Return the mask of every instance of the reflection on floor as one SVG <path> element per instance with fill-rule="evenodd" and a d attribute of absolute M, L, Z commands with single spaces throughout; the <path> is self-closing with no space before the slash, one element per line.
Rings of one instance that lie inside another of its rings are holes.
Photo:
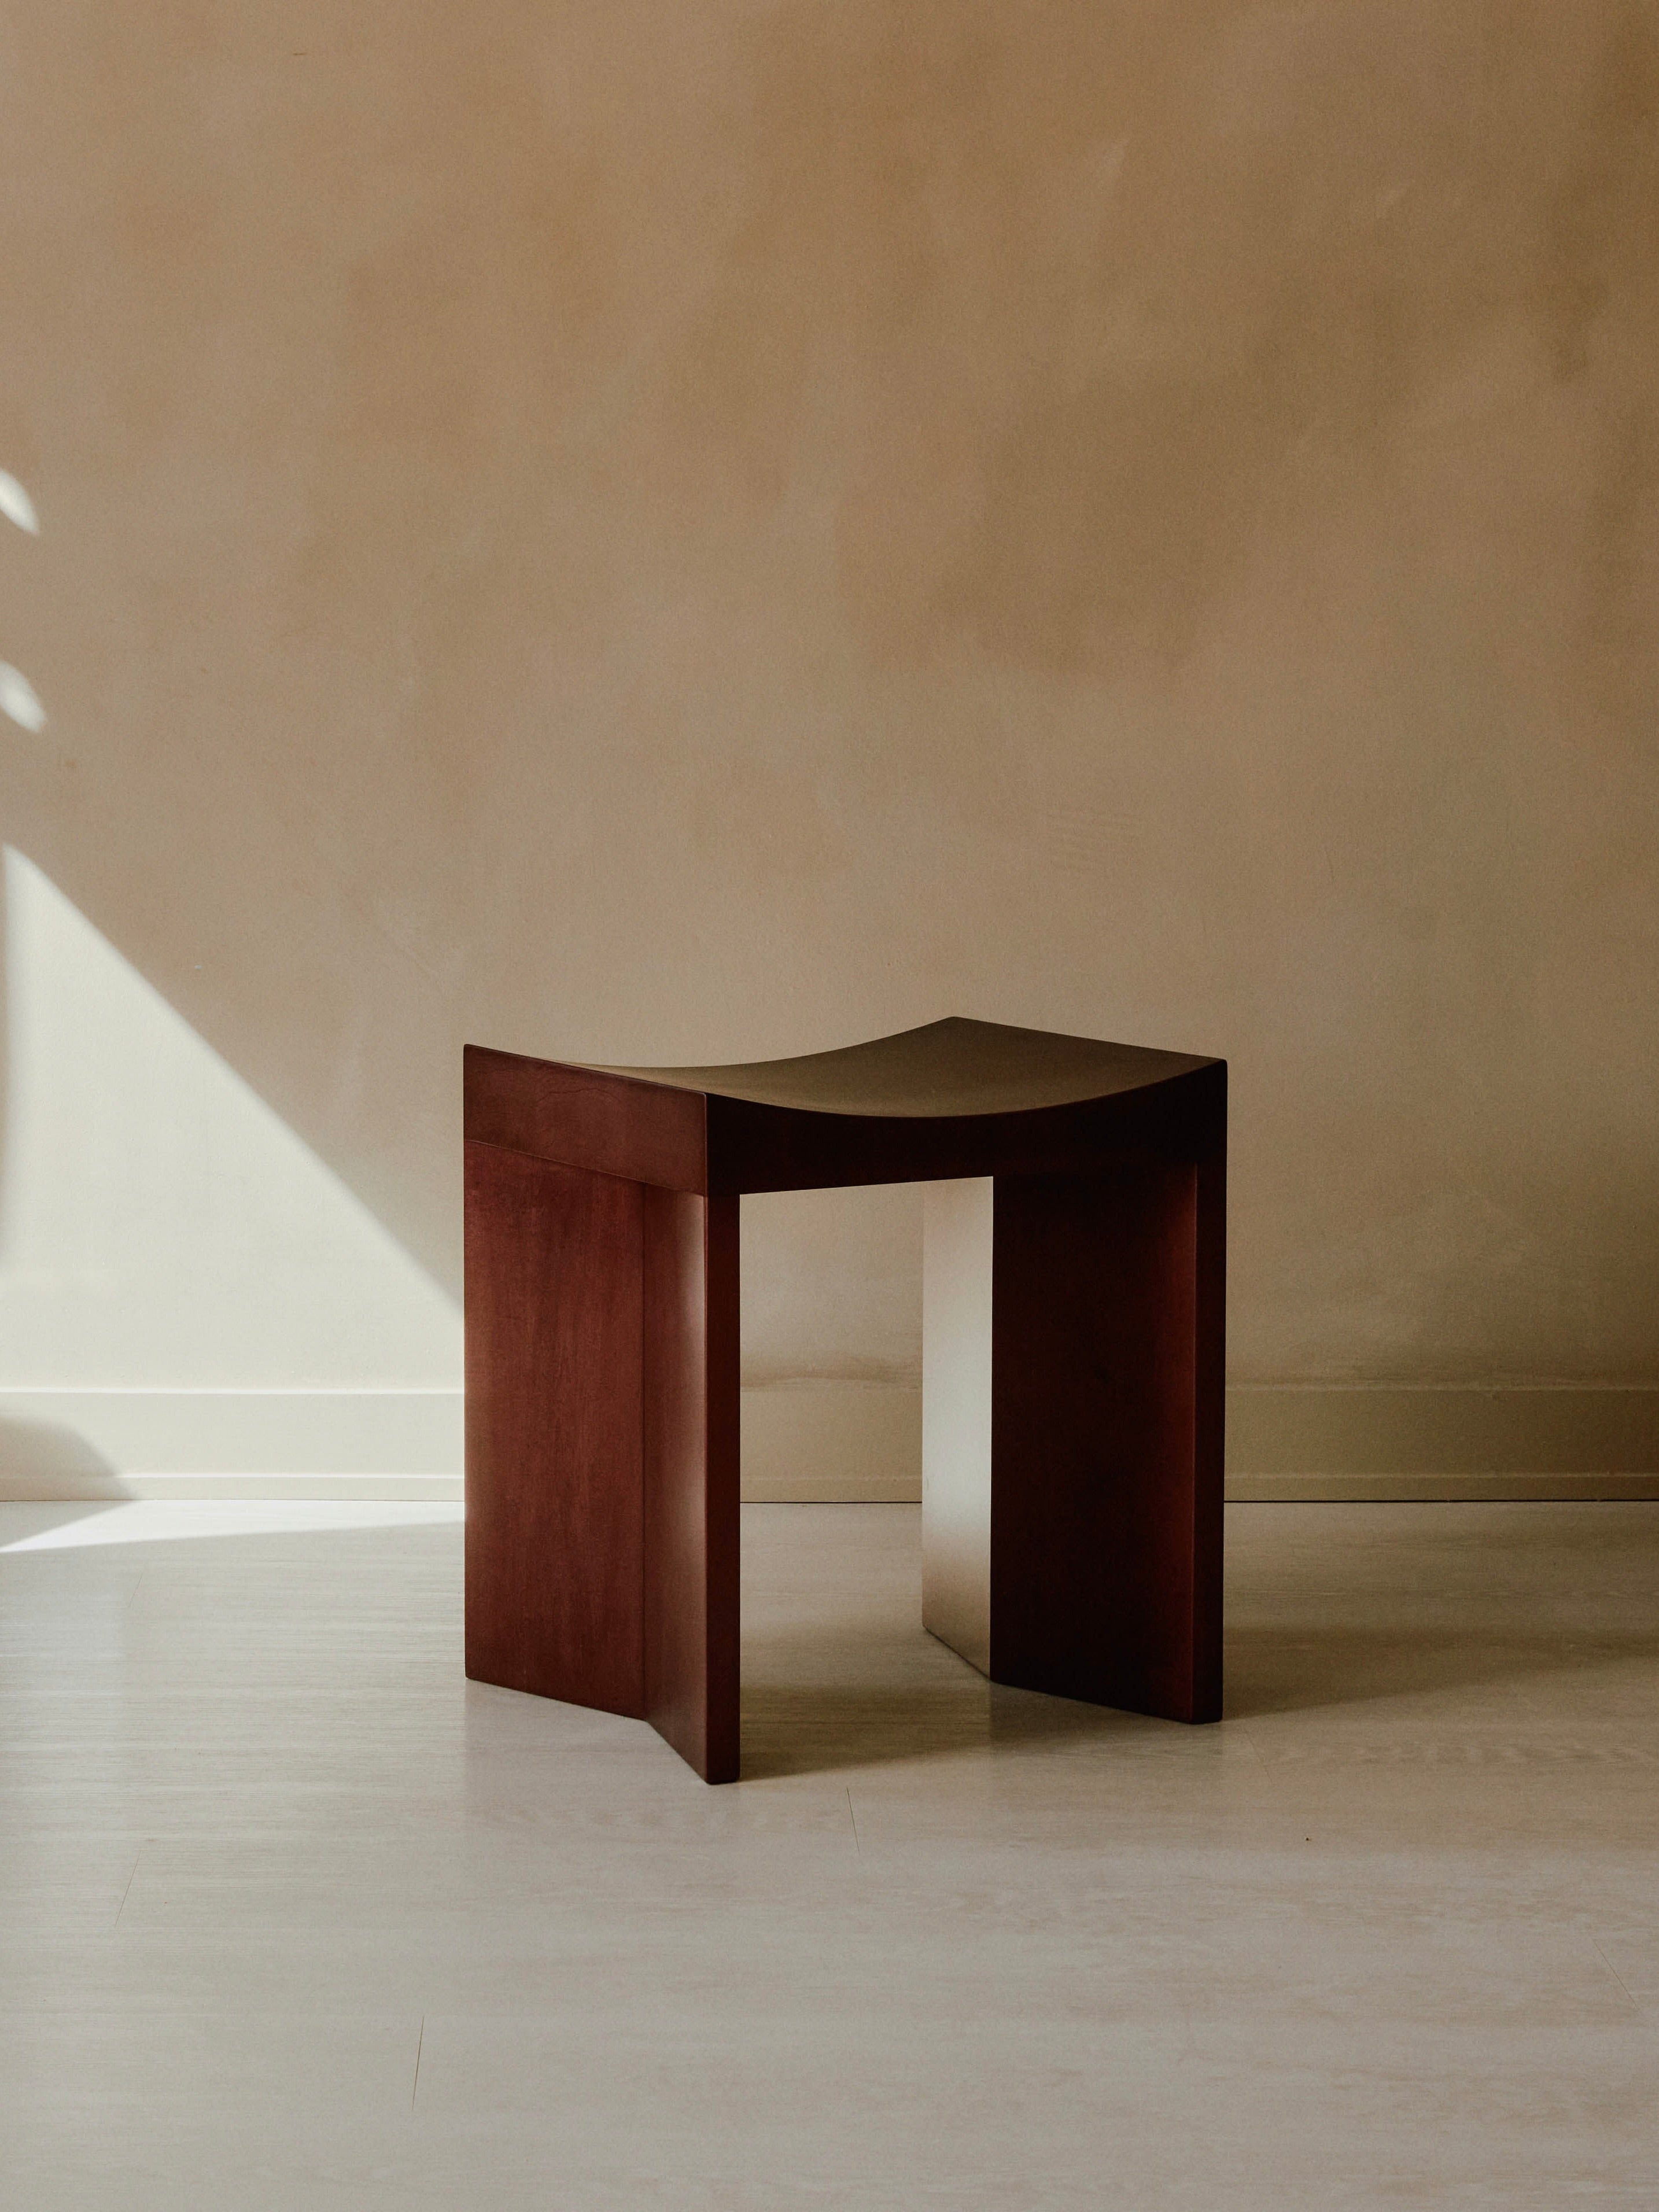
<path fill-rule="evenodd" d="M 708 1790 L 645 1727 L 465 1683 L 459 1665 L 459 1527 L 447 1508 L 0 1508 L 0 2198 L 34 2212 L 542 2211 L 672 2208 L 1232 2212 L 1659 2204 L 1659 1504 L 1235 1507 L 1230 1515 L 1230 1719 L 1195 1731 L 990 1687 L 920 1631 L 914 1507 L 745 1508 L 745 1782 Z"/>

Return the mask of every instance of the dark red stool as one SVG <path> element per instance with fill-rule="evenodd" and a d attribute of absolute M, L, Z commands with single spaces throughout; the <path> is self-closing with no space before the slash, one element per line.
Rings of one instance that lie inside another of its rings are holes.
<path fill-rule="evenodd" d="M 1189 1722 L 1218 1716 L 1221 1684 L 1225 1066 L 1222 1061 L 953 1018 L 843 1050 L 746 1066 L 620 1070 L 559 1064 L 466 1048 L 466 1669 L 471 1678 L 649 1720 L 708 1781 L 738 1775 L 739 1318 L 738 1206 L 742 1193 L 925 1180 L 924 1622 L 996 1681 Z"/>

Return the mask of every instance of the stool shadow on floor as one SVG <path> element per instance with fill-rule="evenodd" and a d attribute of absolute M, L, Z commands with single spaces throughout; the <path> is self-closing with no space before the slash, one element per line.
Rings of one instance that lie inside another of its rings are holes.
<path fill-rule="evenodd" d="M 1249 1505 L 1230 1508 L 1224 1713 L 1237 1719 L 1348 1708 L 1358 1715 L 1395 1702 L 1421 1716 L 1440 1698 L 1458 1701 L 1466 1715 L 1528 1711 L 1590 1669 L 1604 1692 L 1622 1671 L 1650 1663 L 1659 1645 L 1654 1598 L 1659 1588 L 1659 1505 L 1639 1502 L 1450 1502 Z"/>
<path fill-rule="evenodd" d="M 830 1647 L 804 1637 L 748 1647 L 742 1704 L 742 1776 L 750 1781 L 862 1768 L 988 1751 L 996 1755 L 1142 1741 L 1151 1738 L 1190 1739 L 1194 1731 L 1184 1725 L 990 1682 L 948 1649 L 919 1631 L 915 1643 L 891 1651 L 891 1666 L 880 1668 L 881 1651 L 864 1654 L 866 1663 L 841 1680 L 826 1679 L 822 1669 Z"/>
<path fill-rule="evenodd" d="M 964 1666 L 962 1685 L 767 1680 L 764 1665 L 754 1665 L 742 1699 L 743 1778 L 776 1778 L 985 1752 L 1017 1757 L 1023 1751 L 1146 1749 L 1164 1738 L 1171 1749 L 1194 1748 L 1208 1730 L 986 1682 Z M 1601 1632 L 1591 1644 L 1567 1634 L 1466 1637 L 1334 1630 L 1313 1636 L 1253 1628 L 1229 1639 L 1226 1723 L 1317 1711 L 1369 1713 L 1398 1701 L 1421 1719 L 1425 1702 L 1444 1695 L 1468 1715 L 1468 1692 L 1492 1689 L 1505 1705 L 1530 1680 L 1540 1683 L 1577 1672 L 1586 1665 L 1640 1668 L 1659 1659 L 1659 1634 Z"/>
<path fill-rule="evenodd" d="M 1225 1719 L 1244 1720 L 1272 1715 L 1375 1705 L 1392 1700 L 1419 1701 L 1439 1693 L 1510 1686 L 1572 1671 L 1583 1663 L 1584 1644 L 1568 1630 L 1528 1636 L 1497 1632 L 1397 1632 L 1332 1629 L 1311 1632 L 1254 1628 L 1235 1632 L 1227 1638 Z M 1597 1660 L 1650 1661 L 1659 1649 L 1659 1639 L 1650 1635 L 1622 1637 L 1602 1633 L 1595 1638 Z"/>

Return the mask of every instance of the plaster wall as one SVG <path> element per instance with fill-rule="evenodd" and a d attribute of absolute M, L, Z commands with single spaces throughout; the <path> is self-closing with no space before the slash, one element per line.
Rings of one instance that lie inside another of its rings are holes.
<path fill-rule="evenodd" d="M 1659 11 L 1644 0 L 1181 0 L 408 1 L 399 7 L 60 0 L 11 11 L 0 60 L 0 461 L 33 500 L 39 534 L 0 520 L 0 645 L 46 716 L 0 723 L 0 832 L 318 1162 L 315 1249 L 268 1300 L 250 1216 L 135 1092 L 125 1142 L 153 1162 L 70 1239 L 52 1237 L 110 1121 L 92 1094 L 16 1188 L 31 1068 L 13 1051 L 10 1208 L 60 1254 L 51 1376 L 21 1304 L 40 1294 L 0 1265 L 0 1386 L 447 1387 L 454 1382 L 459 1054 L 463 1039 L 613 1063 L 753 1058 L 817 1048 L 955 1012 L 1227 1055 L 1233 1068 L 1232 1366 L 1244 1386 L 1659 1384 L 1655 702 L 1659 699 Z M 752 1206 L 749 1379 L 913 1383 L 920 1347 L 918 1199 L 876 1192 Z M 320 1330 L 304 1285 L 338 1277 L 343 1185 L 425 1284 Z M 157 1285 L 137 1337 L 106 1296 L 111 1273 Z"/>

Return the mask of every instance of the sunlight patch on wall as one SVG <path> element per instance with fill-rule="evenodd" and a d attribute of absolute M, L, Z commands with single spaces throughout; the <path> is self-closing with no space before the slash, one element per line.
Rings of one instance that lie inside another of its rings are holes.
<path fill-rule="evenodd" d="M 355 1195 L 21 852 L 4 848 L 8 1100 L 0 1139 L 0 1388 L 15 1390 L 450 1390 L 460 1382 L 460 1326 L 458 1309 Z"/>
<path fill-rule="evenodd" d="M 0 662 L 0 712 L 32 733 L 37 733 L 46 726 L 46 712 L 32 684 L 21 672 L 9 663 Z M 0 470 L 0 515 L 29 535 L 39 536 L 40 526 L 33 502 L 27 489 L 11 473 Z"/>
<path fill-rule="evenodd" d="M 38 536 L 40 532 L 39 517 L 29 493 L 18 479 L 8 472 L 0 470 L 0 514 L 28 534 Z"/>
<path fill-rule="evenodd" d="M 46 717 L 45 708 L 27 678 L 12 665 L 0 662 L 0 710 L 19 726 L 36 734 L 45 726 Z"/>

